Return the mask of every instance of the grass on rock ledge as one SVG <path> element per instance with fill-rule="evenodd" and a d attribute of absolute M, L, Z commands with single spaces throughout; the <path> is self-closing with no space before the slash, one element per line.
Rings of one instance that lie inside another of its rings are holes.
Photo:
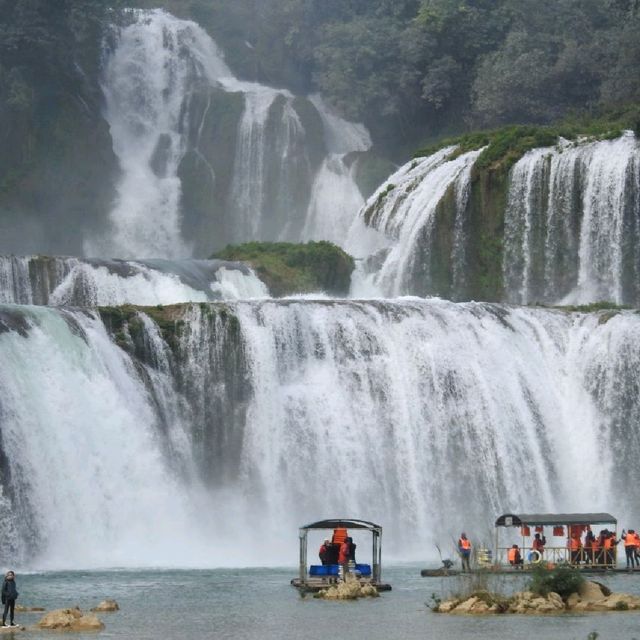
<path fill-rule="evenodd" d="M 213 255 L 212 258 L 248 263 L 269 289 L 272 296 L 278 297 L 295 294 L 311 293 L 320 291 L 337 296 L 346 296 L 349 292 L 351 276 L 355 266 L 354 259 L 336 245 L 325 241 L 302 244 L 263 242 L 252 242 L 234 246 L 230 245 Z"/>
<path fill-rule="evenodd" d="M 640 137 L 640 105 L 629 105 L 606 113 L 599 117 L 583 116 L 574 116 L 554 125 L 512 125 L 493 130 L 474 132 L 441 140 L 418 151 L 414 157 L 422 157 L 430 155 L 447 146 L 457 146 L 452 158 L 467 152 L 486 147 L 475 164 L 474 170 L 507 171 L 527 152 L 533 149 L 555 146 L 560 138 L 572 141 L 582 138 L 597 140 L 609 140 L 617 138 L 626 130 L 632 130 Z"/>

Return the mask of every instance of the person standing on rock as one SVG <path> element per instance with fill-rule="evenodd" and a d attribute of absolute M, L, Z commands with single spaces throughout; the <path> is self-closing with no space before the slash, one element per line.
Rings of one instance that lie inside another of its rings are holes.
<path fill-rule="evenodd" d="M 15 573 L 12 571 L 8 571 L 5 577 L 1 592 L 1 601 L 4 606 L 2 621 L 2 627 L 15 627 L 19 626 L 14 622 L 15 603 L 18 596 L 18 593 L 15 581 Z M 10 623 L 7 625 L 7 614 L 9 614 Z"/>
<path fill-rule="evenodd" d="M 458 550 L 461 558 L 462 566 L 462 571 L 471 571 L 470 564 L 471 549 L 472 547 L 471 543 L 468 539 L 465 532 L 462 532 L 460 538 L 458 542 Z"/>

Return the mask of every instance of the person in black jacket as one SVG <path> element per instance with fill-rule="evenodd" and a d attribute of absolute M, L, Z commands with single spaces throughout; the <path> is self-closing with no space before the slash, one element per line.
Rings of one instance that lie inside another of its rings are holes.
<path fill-rule="evenodd" d="M 1 601 L 4 606 L 4 609 L 2 619 L 2 627 L 14 627 L 18 626 L 14 621 L 15 602 L 19 594 L 16 587 L 15 578 L 15 573 L 12 571 L 8 571 L 5 577 L 1 592 Z M 10 624 L 6 624 L 7 614 L 9 614 Z"/>

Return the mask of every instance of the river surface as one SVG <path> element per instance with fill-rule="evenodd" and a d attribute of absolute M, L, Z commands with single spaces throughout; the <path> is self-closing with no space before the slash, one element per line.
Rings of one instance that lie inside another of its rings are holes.
<path fill-rule="evenodd" d="M 347 602 L 333 602 L 301 597 L 288 583 L 295 573 L 294 568 L 190 570 L 125 570 L 34 573 L 17 577 L 21 604 L 51 609 L 77 605 L 86 610 L 109 596 L 119 601 L 121 612 L 100 615 L 107 626 L 99 638 L 164 639 L 306 639 L 347 638 L 351 640 L 427 639 L 462 640 L 469 638 L 486 639 L 586 640 L 590 633 L 597 632 L 599 640 L 640 638 L 640 612 L 546 616 L 455 617 L 432 613 L 428 606 L 432 594 L 443 595 L 462 586 L 458 578 L 440 579 L 420 578 L 418 564 L 385 568 L 384 579 L 392 584 L 394 590 L 376 599 Z M 630 576 L 617 574 L 601 580 L 616 591 L 640 593 L 640 574 Z M 19 638 L 52 638 L 51 632 L 30 631 L 15 635 Z M 496 587 L 508 591 L 518 578 L 497 577 Z M 17 616 L 18 623 L 33 625 L 41 614 L 23 614 Z M 96 634 L 73 634 L 75 640 L 96 639 Z"/>

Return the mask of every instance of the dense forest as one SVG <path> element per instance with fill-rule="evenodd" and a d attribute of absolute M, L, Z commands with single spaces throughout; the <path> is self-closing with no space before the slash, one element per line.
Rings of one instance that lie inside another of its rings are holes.
<path fill-rule="evenodd" d="M 434 138 L 444 134 L 511 123 L 541 123 L 553 121 L 572 111 L 599 112 L 604 109 L 640 99 L 640 0 L 233 0 L 164 0 L 164 6 L 202 22 L 224 47 L 236 72 L 252 79 L 306 91 L 320 91 L 348 117 L 366 122 L 380 141 L 392 142 Z"/>
<path fill-rule="evenodd" d="M 553 121 L 574 110 L 594 112 L 640 99 L 640 0 L 343 0 L 138 0 L 138 6 L 164 6 L 178 15 L 195 19 L 219 40 L 234 71 L 245 78 L 306 92 L 319 91 L 348 117 L 366 122 L 381 140 L 415 141 L 417 130 L 423 140 L 480 127 L 492 127 L 507 123 L 537 123 Z M 0 0 L 0 95 L 4 140 L 13 128 L 7 122 L 28 117 L 35 127 L 45 125 L 51 110 L 71 96 L 90 105 L 92 100 L 99 100 L 98 71 L 105 25 L 118 19 L 118 1 L 105 3 L 100 0 Z"/>

